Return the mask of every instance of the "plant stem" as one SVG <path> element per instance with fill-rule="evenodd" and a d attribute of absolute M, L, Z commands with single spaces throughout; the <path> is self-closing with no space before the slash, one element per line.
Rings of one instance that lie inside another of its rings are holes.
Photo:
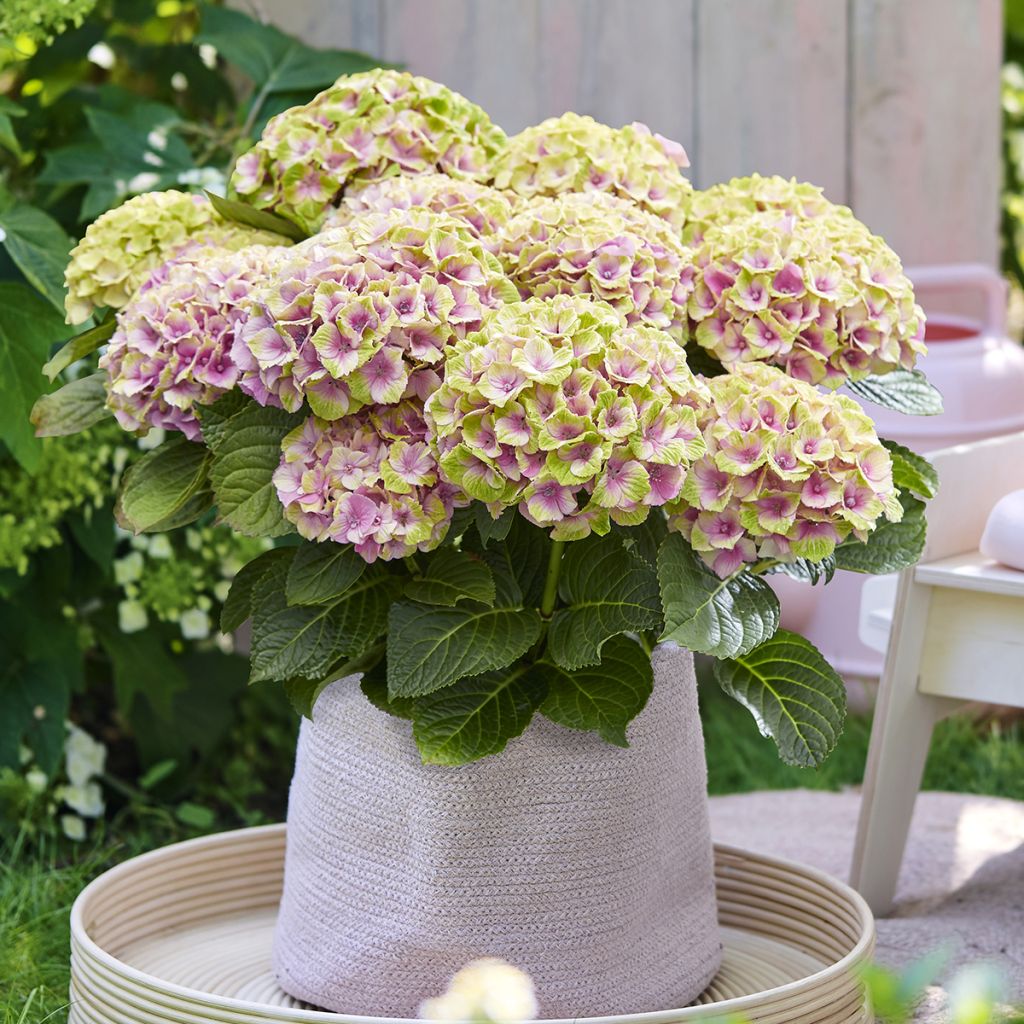
<path fill-rule="evenodd" d="M 557 598 L 558 586 L 563 550 L 565 541 L 553 541 L 551 546 L 547 571 L 540 611 L 543 617 L 548 618 L 553 612 Z"/>

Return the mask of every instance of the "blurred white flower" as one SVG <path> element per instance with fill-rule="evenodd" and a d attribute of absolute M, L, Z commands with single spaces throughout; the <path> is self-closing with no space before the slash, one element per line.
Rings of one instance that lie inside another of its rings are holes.
<path fill-rule="evenodd" d="M 213 591 L 215 597 L 219 602 L 224 603 L 227 598 L 231 588 L 231 581 L 227 579 L 223 579 L 214 584 Z"/>
<path fill-rule="evenodd" d="M 155 128 L 147 135 L 147 143 L 153 150 L 161 152 L 166 149 L 168 142 L 168 130 L 165 128 Z"/>
<path fill-rule="evenodd" d="M 48 783 L 48 776 L 40 769 L 36 767 L 29 770 L 25 775 L 25 781 L 29 789 L 32 793 L 37 795 L 45 791 Z"/>
<path fill-rule="evenodd" d="M 218 53 L 216 47 L 211 44 L 200 44 L 198 48 L 198 52 L 201 62 L 208 68 L 212 69 L 216 67 L 217 57 Z"/>
<path fill-rule="evenodd" d="M 177 91 L 185 91 L 188 87 L 188 78 L 181 72 L 175 72 L 171 78 L 171 87 Z"/>
<path fill-rule="evenodd" d="M 151 538 L 148 550 L 150 557 L 158 559 L 166 559 L 172 557 L 173 553 L 173 549 L 169 537 L 165 534 L 155 534 Z"/>
<path fill-rule="evenodd" d="M 191 168 L 180 172 L 177 178 L 178 183 L 188 186 L 200 187 L 219 195 L 224 195 L 227 190 L 227 178 L 221 170 L 213 167 L 203 167 L 201 168 Z"/>
<path fill-rule="evenodd" d="M 116 56 L 110 46 L 104 42 L 98 42 L 91 47 L 87 54 L 87 59 L 92 63 L 105 70 L 109 70 L 116 62 Z"/>
<path fill-rule="evenodd" d="M 447 991 L 439 997 L 425 1001 L 420 1008 L 420 1018 L 433 1021 L 471 1024 L 482 1020 L 502 1024 L 516 1024 L 536 1017 L 538 1010 L 533 983 L 526 973 L 494 957 L 471 962 L 454 976 Z"/>
<path fill-rule="evenodd" d="M 84 820 L 76 815 L 69 814 L 61 815 L 60 822 L 64 834 L 70 839 L 77 842 L 84 840 L 86 836 L 86 828 Z"/>
<path fill-rule="evenodd" d="M 127 189 L 134 193 L 141 193 L 149 191 L 153 189 L 159 184 L 160 178 L 158 174 L 151 172 L 140 172 L 127 182 Z"/>
<path fill-rule="evenodd" d="M 210 635 L 210 620 L 207 612 L 199 608 L 193 608 L 184 612 L 180 618 L 180 625 L 183 637 L 187 639 L 204 639 Z"/>
<path fill-rule="evenodd" d="M 79 727 L 68 722 L 68 735 L 65 745 L 65 771 L 72 786 L 80 787 L 86 785 L 90 780 L 104 772 L 107 754 L 106 747 Z"/>
<path fill-rule="evenodd" d="M 80 815 L 89 818 L 97 818 L 103 814 L 105 807 L 101 789 L 97 782 L 89 782 L 83 785 L 73 785 L 60 787 L 57 792 L 57 797 Z"/>
<path fill-rule="evenodd" d="M 144 560 L 140 551 L 136 550 L 124 556 L 114 560 L 113 567 L 115 580 L 120 586 L 139 580 L 142 576 L 144 565 Z"/>
<path fill-rule="evenodd" d="M 132 633 L 145 629 L 148 624 L 148 615 L 144 606 L 137 601 L 127 600 L 119 603 L 118 608 L 118 618 L 120 630 L 125 633 Z"/>

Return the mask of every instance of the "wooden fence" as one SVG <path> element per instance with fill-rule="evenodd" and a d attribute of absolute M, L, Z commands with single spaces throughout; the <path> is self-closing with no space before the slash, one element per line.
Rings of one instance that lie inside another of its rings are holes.
<path fill-rule="evenodd" d="M 698 187 L 754 170 L 792 175 L 822 184 L 832 199 L 847 203 L 910 262 L 996 261 L 999 211 L 999 79 L 1002 50 L 1002 0 L 263 0 L 262 13 L 315 44 L 359 48 L 444 82 L 482 105 L 509 133 L 571 108 L 616 125 L 637 119 L 684 143 L 691 157 L 691 178 Z"/>

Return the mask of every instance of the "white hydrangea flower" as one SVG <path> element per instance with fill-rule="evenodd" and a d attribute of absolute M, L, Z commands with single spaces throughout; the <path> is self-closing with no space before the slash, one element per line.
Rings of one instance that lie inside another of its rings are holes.
<path fill-rule="evenodd" d="M 45 791 L 48 784 L 48 778 L 45 772 L 35 766 L 25 774 L 25 781 L 29 789 L 33 794 L 38 795 Z"/>
<path fill-rule="evenodd" d="M 210 633 L 210 621 L 208 613 L 200 608 L 193 608 L 184 612 L 180 618 L 180 624 L 182 635 L 185 639 L 206 639 Z"/>
<path fill-rule="evenodd" d="M 213 592 L 216 599 L 222 604 L 226 601 L 231 588 L 231 582 L 228 578 L 219 581 L 214 585 Z"/>
<path fill-rule="evenodd" d="M 98 818 L 103 814 L 105 807 L 101 789 L 97 782 L 89 782 L 83 785 L 73 785 L 61 787 L 57 792 L 57 797 L 80 815 L 87 818 Z"/>
<path fill-rule="evenodd" d="M 68 735 L 65 745 L 65 771 L 72 786 L 83 787 L 96 776 L 101 775 L 105 769 L 107 750 L 104 744 L 96 740 L 78 726 L 68 723 Z"/>
<path fill-rule="evenodd" d="M 169 537 L 165 534 L 157 534 L 151 537 L 148 552 L 151 557 L 157 559 L 166 559 L 173 557 L 173 549 Z"/>
<path fill-rule="evenodd" d="M 127 600 L 119 603 L 118 608 L 119 629 L 125 633 L 132 633 L 145 629 L 148 624 L 148 615 L 146 609 L 139 601 Z"/>
<path fill-rule="evenodd" d="M 60 822 L 63 831 L 66 837 L 76 842 L 82 842 L 86 837 L 86 825 L 82 818 L 76 815 L 70 814 L 61 815 Z"/>
<path fill-rule="evenodd" d="M 473 1023 L 483 1020 L 501 1024 L 514 1024 L 537 1017 L 538 1007 L 532 981 L 523 971 L 499 959 L 486 958 L 471 962 L 454 976 L 447 991 L 441 996 L 424 1002 L 420 1009 L 420 1018 L 433 1021 Z"/>
<path fill-rule="evenodd" d="M 115 580 L 118 585 L 122 586 L 139 580 L 142 576 L 144 565 L 144 560 L 141 552 L 136 550 L 114 561 L 113 566 Z"/>

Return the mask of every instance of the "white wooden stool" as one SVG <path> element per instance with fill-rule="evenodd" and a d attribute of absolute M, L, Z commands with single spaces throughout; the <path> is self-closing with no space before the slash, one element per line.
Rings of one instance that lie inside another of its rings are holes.
<path fill-rule="evenodd" d="M 890 638 L 874 718 L 850 881 L 879 916 L 891 909 L 912 813 L 935 723 L 969 701 L 1024 707 L 1024 572 L 1004 568 L 984 558 L 977 549 L 989 513 L 1000 496 L 1024 487 L 1024 432 L 938 451 L 929 455 L 939 474 L 939 492 L 928 508 L 928 540 L 921 563 L 899 574 Z M 884 626 L 884 616 L 866 608 L 864 617 L 868 625 Z"/>

